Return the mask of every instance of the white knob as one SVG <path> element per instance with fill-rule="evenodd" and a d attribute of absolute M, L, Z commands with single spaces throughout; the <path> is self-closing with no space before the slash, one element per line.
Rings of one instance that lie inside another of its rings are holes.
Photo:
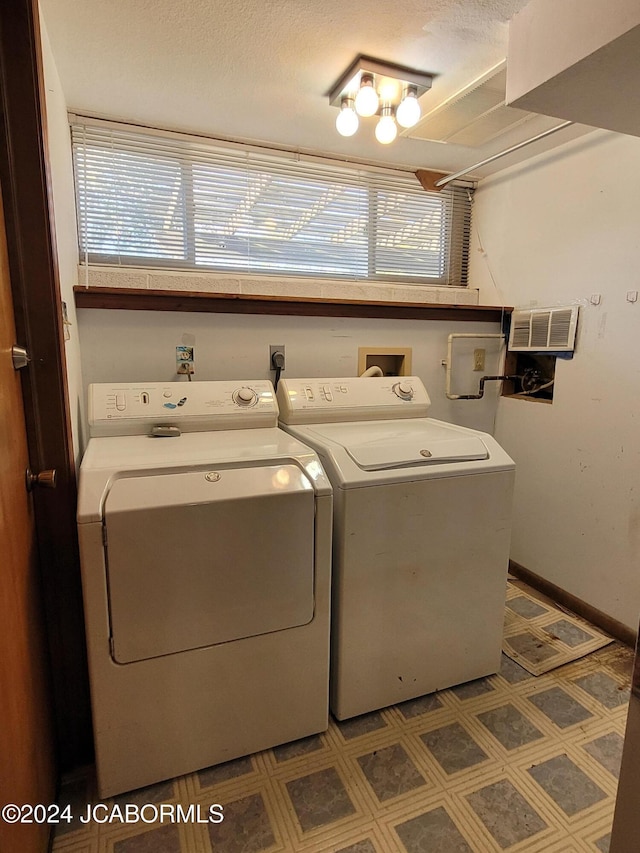
<path fill-rule="evenodd" d="M 239 405 L 249 405 L 255 401 L 257 396 L 253 389 L 246 387 L 241 387 L 236 393 L 236 400 Z"/>
<path fill-rule="evenodd" d="M 400 382 L 393 388 L 397 396 L 403 399 L 411 399 L 413 396 L 413 388 L 409 383 L 405 382 Z"/>

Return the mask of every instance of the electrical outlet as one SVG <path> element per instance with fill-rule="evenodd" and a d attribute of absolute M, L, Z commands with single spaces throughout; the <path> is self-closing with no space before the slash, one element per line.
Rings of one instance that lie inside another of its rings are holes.
<path fill-rule="evenodd" d="M 282 353 L 282 363 L 280 366 L 283 371 L 285 364 L 284 360 L 285 352 L 285 345 L 270 345 L 269 350 L 269 369 L 273 371 L 278 366 L 274 364 L 273 358 L 275 353 Z"/>
<path fill-rule="evenodd" d="M 195 373 L 194 364 L 194 347 L 182 346 L 176 346 L 176 373 L 182 375 L 192 375 Z"/>
<path fill-rule="evenodd" d="M 474 365 L 473 370 L 476 371 L 485 371 L 485 360 L 486 350 L 483 348 L 478 348 L 474 349 L 473 360 Z"/>

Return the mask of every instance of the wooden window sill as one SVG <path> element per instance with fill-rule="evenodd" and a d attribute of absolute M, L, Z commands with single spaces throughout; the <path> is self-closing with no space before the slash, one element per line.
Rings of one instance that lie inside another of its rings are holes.
<path fill-rule="evenodd" d="M 75 286 L 74 290 L 76 307 L 123 310 L 146 310 L 279 315 L 401 319 L 439 320 L 470 322 L 500 322 L 505 314 L 511 314 L 512 307 L 463 305 L 336 299 L 237 294 L 183 291 L 147 290 L 137 289 Z"/>

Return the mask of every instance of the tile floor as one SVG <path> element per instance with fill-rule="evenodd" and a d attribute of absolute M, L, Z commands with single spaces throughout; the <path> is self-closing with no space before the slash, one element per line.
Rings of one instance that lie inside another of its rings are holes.
<path fill-rule="evenodd" d="M 503 635 L 503 651 L 532 674 L 538 676 L 561 665 L 580 658 L 611 643 L 612 639 L 577 617 L 562 610 L 543 596 L 534 597 L 524 584 L 512 577 L 507 584 L 506 604 Z"/>
<path fill-rule="evenodd" d="M 488 853 L 495 851 L 561 853 L 608 850 L 628 698 L 632 651 L 616 643 L 536 678 L 505 656 L 500 674 L 344 722 L 332 721 L 328 732 L 115 798 L 107 803 L 176 803 L 225 806 L 222 824 L 62 824 L 53 844 L 53 853 L 274 853 L 278 851 L 315 851 L 322 853 Z M 75 811 L 89 800 L 97 803 L 89 777 L 77 777 L 64 785 L 60 802 L 72 802 Z"/>

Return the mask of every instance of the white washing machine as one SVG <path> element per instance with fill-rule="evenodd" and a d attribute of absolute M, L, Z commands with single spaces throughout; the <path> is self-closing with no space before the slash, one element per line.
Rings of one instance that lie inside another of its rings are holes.
<path fill-rule="evenodd" d="M 418 377 L 348 378 L 281 380 L 277 393 L 282 427 L 316 450 L 334 487 L 334 540 L 330 706 L 337 718 L 344 719 L 496 672 L 499 668 L 509 546 L 514 463 L 490 435 L 427 418 L 430 398 Z"/>
<path fill-rule="evenodd" d="M 315 453 L 278 428 L 275 394 L 269 381 L 92 385 L 89 390 L 90 440 L 80 469 L 78 523 L 99 795 L 105 797 L 304 737 L 327 729 L 332 491 Z"/>

